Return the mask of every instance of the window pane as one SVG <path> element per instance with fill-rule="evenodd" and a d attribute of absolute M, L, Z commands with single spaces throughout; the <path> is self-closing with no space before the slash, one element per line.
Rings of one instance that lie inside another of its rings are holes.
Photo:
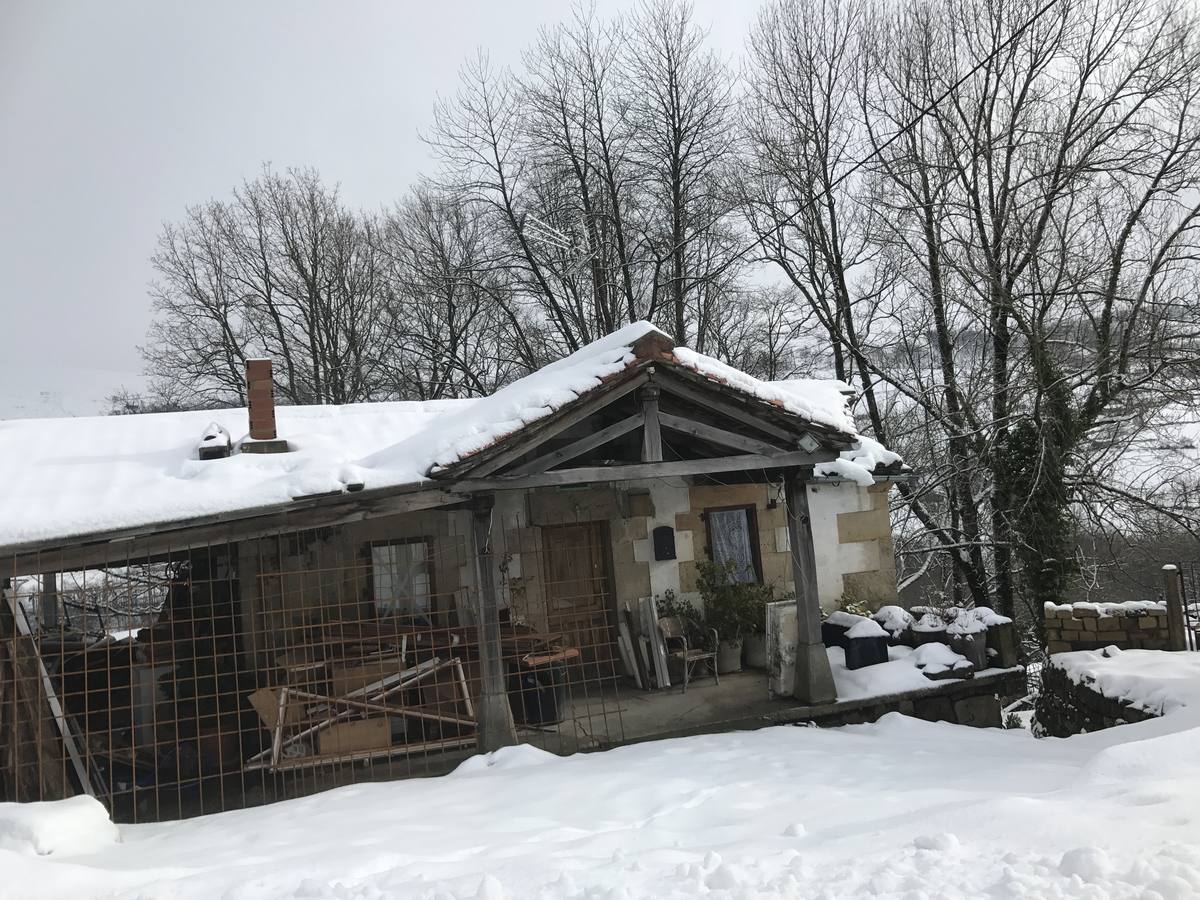
<path fill-rule="evenodd" d="M 428 559 L 428 545 L 424 542 L 405 543 L 372 547 L 372 557 L 376 606 L 382 615 L 427 613 L 430 606 L 430 577 Z"/>
<path fill-rule="evenodd" d="M 729 565 L 731 580 L 739 582 L 753 582 L 759 580 L 755 568 L 748 514 L 748 509 L 711 511 L 707 513 L 709 536 L 713 562 L 720 566 Z"/>

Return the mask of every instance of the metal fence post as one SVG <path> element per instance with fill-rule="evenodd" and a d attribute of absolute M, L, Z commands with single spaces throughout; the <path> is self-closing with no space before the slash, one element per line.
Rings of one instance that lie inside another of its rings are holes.
<path fill-rule="evenodd" d="M 1179 570 L 1173 563 L 1162 566 L 1167 610 L 1168 638 L 1168 649 L 1172 651 L 1181 651 L 1187 649 L 1184 612 Z"/>

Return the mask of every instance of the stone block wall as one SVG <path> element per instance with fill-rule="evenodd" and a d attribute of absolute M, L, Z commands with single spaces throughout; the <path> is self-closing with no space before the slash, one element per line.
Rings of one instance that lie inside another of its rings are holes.
<path fill-rule="evenodd" d="M 1048 653 L 1098 649 L 1111 645 L 1124 649 L 1166 650 L 1169 644 L 1166 603 L 1135 601 L 1122 603 L 1076 603 L 1072 605 L 1047 603 L 1045 607 L 1045 633 Z"/>
<path fill-rule="evenodd" d="M 1118 725 L 1143 721 L 1155 717 L 1153 713 L 1140 709 L 1121 699 L 1104 696 L 1094 685 L 1075 682 L 1052 661 L 1043 668 L 1041 690 L 1036 701 L 1035 732 L 1061 738 L 1082 733 L 1089 733 Z"/>

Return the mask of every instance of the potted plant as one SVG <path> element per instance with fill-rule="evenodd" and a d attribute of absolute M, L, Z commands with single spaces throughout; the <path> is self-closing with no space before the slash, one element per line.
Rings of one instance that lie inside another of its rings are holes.
<path fill-rule="evenodd" d="M 752 630 L 745 635 L 743 641 L 744 660 L 746 667 L 756 669 L 766 669 L 768 665 L 765 628 L 765 611 L 762 622 L 756 622 Z"/>
<path fill-rule="evenodd" d="M 745 584 L 749 596 L 746 623 L 747 630 L 744 636 L 744 658 L 747 668 L 764 669 L 768 668 L 768 660 L 766 636 L 767 605 L 779 598 L 776 597 L 772 585 L 760 584 Z"/>
<path fill-rule="evenodd" d="M 765 630 L 765 603 L 770 597 L 770 586 L 736 581 L 732 578 L 731 567 L 702 562 L 699 566 L 698 589 L 704 604 L 705 626 L 717 630 L 719 641 L 717 661 L 719 673 L 739 671 L 742 667 L 743 644 L 748 636 Z M 765 665 L 765 643 L 761 653 Z"/>

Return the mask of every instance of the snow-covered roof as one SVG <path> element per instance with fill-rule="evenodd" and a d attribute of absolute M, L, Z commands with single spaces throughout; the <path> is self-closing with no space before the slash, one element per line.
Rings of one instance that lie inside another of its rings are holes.
<path fill-rule="evenodd" d="M 137 415 L 0 421 L 0 547 L 257 509 L 287 502 L 297 497 L 343 490 L 352 483 L 380 489 L 414 484 L 567 405 L 636 362 L 633 343 L 658 331 L 647 322 L 630 325 L 481 399 L 366 403 L 337 406 L 279 406 L 276 412 L 278 433 L 291 447 L 289 454 L 234 454 L 228 458 L 200 461 L 195 446 L 212 423 L 220 424 L 238 442 L 249 432 L 245 408 Z M 707 356 L 679 347 L 672 350 L 673 363 L 826 428 L 854 437 L 854 422 L 846 407 L 846 386 L 836 382 L 763 382 Z M 890 464 L 899 458 L 864 437 L 841 459 L 818 473 L 867 482 L 876 463 Z"/>

